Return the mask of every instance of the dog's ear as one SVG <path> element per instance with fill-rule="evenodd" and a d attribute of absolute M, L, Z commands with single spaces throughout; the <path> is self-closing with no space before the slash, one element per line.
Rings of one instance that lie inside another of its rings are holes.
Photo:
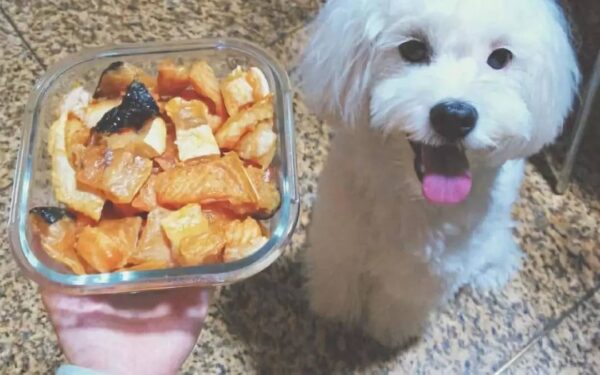
<path fill-rule="evenodd" d="M 531 101 L 532 105 L 531 111 L 535 119 L 539 123 L 538 130 L 531 141 L 531 145 L 537 150 L 554 141 L 561 131 L 564 123 L 572 108 L 580 83 L 580 74 L 576 55 L 572 45 L 571 28 L 559 5 L 553 1 L 548 1 L 550 11 L 547 17 L 540 17 L 538 21 L 538 29 L 542 30 L 541 45 L 535 44 L 531 46 L 531 51 L 535 52 L 534 58 L 536 62 L 530 74 L 532 74 L 531 81 L 536 83 L 531 88 L 530 95 L 536 99 Z"/>
<path fill-rule="evenodd" d="M 382 2 L 378 0 L 329 0 L 310 28 L 310 41 L 304 52 L 299 68 L 300 82 L 305 101 L 313 112 L 333 125 L 341 124 L 352 126 L 359 122 L 368 121 L 369 115 L 369 94 L 368 90 L 371 72 L 372 45 L 383 27 L 383 19 L 381 15 Z"/>

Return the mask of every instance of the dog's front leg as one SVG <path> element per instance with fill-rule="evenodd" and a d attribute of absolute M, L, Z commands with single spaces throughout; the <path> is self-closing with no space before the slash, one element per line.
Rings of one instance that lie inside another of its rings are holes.
<path fill-rule="evenodd" d="M 513 238 L 512 233 L 507 228 L 502 228 L 489 236 L 490 240 L 480 251 L 485 262 L 481 264 L 474 270 L 469 282 L 474 287 L 482 291 L 499 290 L 503 288 L 515 275 L 521 267 L 523 253 Z"/>
<path fill-rule="evenodd" d="M 444 290 L 445 281 L 441 279 L 431 271 L 429 265 L 418 254 L 401 249 L 385 253 L 379 260 L 374 260 L 370 265 L 369 288 L 367 292 L 366 306 L 366 324 L 364 328 L 367 333 L 386 346 L 397 347 L 405 344 L 410 340 L 420 336 L 432 311 L 437 307 Z"/>
<path fill-rule="evenodd" d="M 319 188 L 308 235 L 309 246 L 306 255 L 306 260 L 308 275 L 308 291 L 311 308 L 317 315 L 350 324 L 356 323 L 361 318 L 363 298 L 361 276 L 364 272 L 366 252 L 364 244 L 368 235 L 360 223 L 366 213 L 361 212 L 360 199 L 353 188 L 352 171 L 345 163 L 345 158 L 337 153 L 334 145 L 320 178 Z"/>

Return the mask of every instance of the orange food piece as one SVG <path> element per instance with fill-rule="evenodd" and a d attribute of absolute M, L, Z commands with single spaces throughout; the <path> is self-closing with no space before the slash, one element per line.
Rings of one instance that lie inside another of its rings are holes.
<path fill-rule="evenodd" d="M 253 103 L 255 99 L 253 87 L 248 80 L 246 72 L 242 68 L 238 66 L 235 70 L 230 73 L 221 83 L 220 87 L 226 109 L 229 115 L 234 116 L 243 108 Z"/>
<path fill-rule="evenodd" d="M 243 259 L 253 254 L 261 248 L 265 244 L 269 241 L 266 237 L 260 237 L 249 243 L 243 246 L 237 247 L 226 247 L 223 252 L 223 262 L 231 262 Z"/>
<path fill-rule="evenodd" d="M 43 249 L 52 259 L 65 265 L 71 269 L 76 274 L 81 275 L 86 273 L 83 261 L 75 251 L 77 228 L 76 222 L 71 219 L 66 217 L 52 224 L 48 224 L 36 215 L 32 214 L 30 218 L 34 233 L 40 236 L 40 242 Z"/>
<path fill-rule="evenodd" d="M 229 223 L 239 218 L 239 216 L 225 206 L 221 204 L 217 203 L 218 204 L 211 204 L 203 205 L 202 209 L 210 225 L 211 230 L 224 230 L 224 227 Z"/>
<path fill-rule="evenodd" d="M 91 130 L 76 117 L 69 115 L 65 125 L 65 145 L 67 156 L 72 166 L 74 166 L 79 157 L 83 154 L 86 145 L 89 141 L 91 136 Z"/>
<path fill-rule="evenodd" d="M 180 129 L 191 129 L 208 123 L 208 107 L 200 100 L 184 100 L 178 97 L 168 101 L 165 110 L 175 125 L 175 128 Z"/>
<path fill-rule="evenodd" d="M 156 117 L 146 122 L 142 128 L 138 131 L 131 129 L 124 130 L 117 133 L 102 137 L 103 141 L 105 141 L 108 148 L 113 150 L 122 149 L 146 158 L 153 158 L 159 156 L 164 153 L 166 148 L 167 126 L 162 118 Z"/>
<path fill-rule="evenodd" d="M 109 205 L 105 206 L 105 210 L 102 217 L 120 218 L 125 217 L 134 216 L 143 212 L 145 212 L 134 207 L 129 203 L 124 203 L 120 204 L 111 202 Z"/>
<path fill-rule="evenodd" d="M 253 89 L 253 94 L 255 102 L 265 97 L 270 93 L 268 82 L 263 72 L 259 68 L 255 67 L 251 67 L 246 74 L 246 78 L 248 82 Z"/>
<path fill-rule="evenodd" d="M 80 168 L 77 172 L 77 178 L 78 182 L 89 189 L 101 191 L 106 197 L 115 203 L 130 203 L 152 172 L 152 161 L 136 155 L 124 149 L 111 150 L 101 146 L 92 146 L 87 149 L 83 157 Z"/>
<path fill-rule="evenodd" d="M 190 73 L 188 67 L 177 65 L 172 60 L 167 60 L 160 63 L 158 67 L 158 74 L 157 81 L 158 93 L 163 96 L 173 96 L 177 95 L 188 87 L 190 83 Z"/>
<path fill-rule="evenodd" d="M 225 230 L 225 237 L 227 242 L 227 246 L 234 247 L 238 247 L 246 245 L 254 241 L 255 239 L 263 236 L 262 229 L 258 222 L 254 219 L 249 217 L 244 220 L 234 220 L 228 224 Z"/>
<path fill-rule="evenodd" d="M 161 219 L 161 226 L 174 249 L 177 249 L 184 238 L 204 233 L 208 231 L 209 227 L 209 223 L 199 204 L 189 204 L 176 211 L 170 213 Z"/>
<path fill-rule="evenodd" d="M 129 259 L 130 262 L 137 265 L 161 263 L 168 267 L 173 265 L 172 254 L 168 239 L 161 226 L 161 221 L 172 212 L 159 207 L 151 211 L 148 215 L 146 223 L 136 249 Z"/>
<path fill-rule="evenodd" d="M 258 124 L 255 130 L 243 136 L 239 142 L 235 147 L 235 151 L 237 151 L 241 158 L 245 160 L 250 161 L 264 168 L 268 167 L 271 163 L 274 157 L 276 150 L 277 135 L 272 131 L 272 121 L 265 121 Z"/>
<path fill-rule="evenodd" d="M 142 263 L 131 266 L 129 266 L 123 270 L 132 271 L 146 271 L 163 269 L 168 268 L 172 266 L 172 264 L 165 261 L 154 260 L 150 260 Z"/>
<path fill-rule="evenodd" d="M 163 170 L 168 170 L 173 168 L 179 163 L 177 146 L 175 142 L 176 138 L 174 130 L 167 132 L 166 144 L 166 148 L 164 153 L 160 156 L 153 159 L 160 167 Z"/>
<path fill-rule="evenodd" d="M 194 100 L 201 100 L 204 98 L 196 92 L 193 88 L 189 88 L 185 90 L 184 90 L 178 94 L 178 97 L 180 97 L 185 100 L 189 101 Z M 209 109 L 211 109 L 210 107 L 209 105 Z"/>
<path fill-rule="evenodd" d="M 113 97 L 122 95 L 130 84 L 135 80 L 139 81 L 151 91 L 155 88 L 156 84 L 155 80 L 140 68 L 130 63 L 117 62 L 110 65 L 101 75 L 98 85 L 94 94 L 94 98 L 105 97 Z"/>
<path fill-rule="evenodd" d="M 253 131 L 260 122 L 273 119 L 274 113 L 272 99 L 272 94 L 268 96 L 252 105 L 252 106 L 233 115 L 217 130 L 215 137 L 220 147 L 231 151 L 235 146 L 246 133 Z"/>
<path fill-rule="evenodd" d="M 220 263 L 222 260 L 222 255 L 226 242 L 221 234 L 210 231 L 192 236 L 183 238 L 177 250 L 177 258 L 180 265 L 189 266 L 204 264 L 209 264 Z"/>
<path fill-rule="evenodd" d="M 76 176 L 80 185 L 82 185 L 91 190 L 95 190 L 102 191 L 102 186 L 103 174 L 108 164 L 112 162 L 112 158 L 113 152 L 103 146 L 91 146 L 86 149 L 86 152 L 82 155 Z"/>
<path fill-rule="evenodd" d="M 151 175 L 149 178 L 140 190 L 138 194 L 131 203 L 132 207 L 138 210 L 146 212 L 150 212 L 158 206 L 156 198 L 155 184 L 156 182 L 156 175 Z"/>
<path fill-rule="evenodd" d="M 48 137 L 48 151 L 51 156 L 52 182 L 55 197 L 57 201 L 65 204 L 72 210 L 83 213 L 95 220 L 99 220 L 105 201 L 102 197 L 90 192 L 81 190 L 77 185 L 76 172 L 68 157 L 66 143 L 66 125 L 68 117 L 66 113 L 62 113 L 60 117 L 51 126 Z"/>
<path fill-rule="evenodd" d="M 119 152 L 118 150 L 113 153 L 112 161 L 106 169 L 103 178 L 103 190 L 112 201 L 116 203 L 130 203 L 152 173 L 152 162 L 149 160 L 125 151 Z"/>
<path fill-rule="evenodd" d="M 251 166 L 247 168 L 247 172 L 254 187 L 258 194 L 257 211 L 256 213 L 262 218 L 267 218 L 273 215 L 280 205 L 281 201 L 281 197 L 275 180 L 270 170 L 263 170 Z"/>
<path fill-rule="evenodd" d="M 260 248 L 263 244 L 267 242 L 267 238 L 263 234 L 260 224 L 255 220 L 251 218 L 246 218 L 244 221 L 236 220 L 229 223 L 225 230 L 226 247 L 223 254 L 223 258 L 225 262 L 235 261 L 246 257 L 250 255 Z"/>
<path fill-rule="evenodd" d="M 221 118 L 210 114 L 208 106 L 202 100 L 192 100 L 188 101 L 179 97 L 175 97 L 167 102 L 165 109 L 168 115 L 174 123 L 176 128 L 184 130 L 187 129 L 195 128 L 202 125 L 209 125 L 214 132 L 221 124 Z"/>
<path fill-rule="evenodd" d="M 255 205 L 258 200 L 258 195 L 254 188 L 242 163 L 237 154 L 232 152 L 220 158 L 215 158 L 208 160 L 202 160 L 192 164 L 181 165 L 157 175 L 156 187 L 157 200 L 160 204 L 170 206 L 180 206 L 190 203 L 197 203 L 201 204 L 219 202 L 225 202 L 231 205 Z"/>
<path fill-rule="evenodd" d="M 211 100 L 215 107 L 216 114 L 223 118 L 226 116 L 226 113 L 224 104 L 220 89 L 219 82 L 213 70 L 207 62 L 203 61 L 198 61 L 191 66 L 190 73 L 190 78 L 193 88 L 198 94 Z"/>
<path fill-rule="evenodd" d="M 96 225 L 96 221 L 90 218 L 84 214 L 78 213 L 77 212 L 75 216 L 75 220 L 78 230 L 79 230 L 86 226 L 91 226 Z"/>
<path fill-rule="evenodd" d="M 119 132 L 107 135 L 98 135 L 96 144 L 100 144 L 105 142 L 107 148 L 112 150 L 123 149 L 132 153 L 135 153 L 136 146 L 140 141 L 139 136 L 135 130 L 131 129 L 126 129 Z"/>
<path fill-rule="evenodd" d="M 142 219 L 138 217 L 131 217 L 127 218 L 112 220 L 101 220 L 97 227 L 88 226 L 82 229 L 78 237 L 76 248 L 77 253 L 95 270 L 99 272 L 110 272 L 123 268 L 128 262 L 130 256 L 137 246 L 139 232 L 142 224 Z"/>

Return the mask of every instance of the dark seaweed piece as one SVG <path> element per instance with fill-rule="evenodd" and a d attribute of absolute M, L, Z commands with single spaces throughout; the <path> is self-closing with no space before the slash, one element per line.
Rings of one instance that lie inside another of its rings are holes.
<path fill-rule="evenodd" d="M 108 133 L 113 133 L 125 128 L 129 128 L 140 129 L 145 121 L 159 114 L 159 109 L 154 99 L 146 87 L 141 83 L 134 80 L 127 88 L 127 90 L 120 105 L 110 110 L 104 115 L 93 129 L 95 132 Z"/>
<path fill-rule="evenodd" d="M 97 132 L 106 133 L 113 133 L 125 127 L 125 119 L 123 111 L 118 106 L 111 109 L 102 116 L 101 120 L 97 124 L 92 130 Z"/>
<path fill-rule="evenodd" d="M 70 218 L 74 218 L 74 215 L 63 208 L 57 207 L 47 206 L 45 207 L 36 207 L 31 209 L 30 212 L 31 214 L 35 214 L 42 218 L 45 222 L 49 224 L 53 224 L 58 221 L 66 217 Z"/>
<path fill-rule="evenodd" d="M 148 90 L 141 82 L 134 80 L 128 87 L 120 106 L 127 110 L 128 121 L 140 127 L 146 120 L 159 114 L 159 109 L 157 104 Z"/>

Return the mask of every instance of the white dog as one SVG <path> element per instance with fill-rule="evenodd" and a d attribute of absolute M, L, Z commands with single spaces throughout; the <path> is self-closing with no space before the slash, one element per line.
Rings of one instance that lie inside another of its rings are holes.
<path fill-rule="evenodd" d="M 580 77 L 564 16 L 557 4 L 549 0 L 330 0 L 317 18 L 299 70 L 306 101 L 314 111 L 333 125 L 336 132 L 320 182 L 309 237 L 308 261 L 310 305 L 319 315 L 359 325 L 383 344 L 398 345 L 420 333 L 431 311 L 466 285 L 484 289 L 502 287 L 519 268 L 522 254 L 512 236 L 511 206 L 517 198 L 524 171 L 524 158 L 538 151 L 556 138 L 570 110 Z"/>

